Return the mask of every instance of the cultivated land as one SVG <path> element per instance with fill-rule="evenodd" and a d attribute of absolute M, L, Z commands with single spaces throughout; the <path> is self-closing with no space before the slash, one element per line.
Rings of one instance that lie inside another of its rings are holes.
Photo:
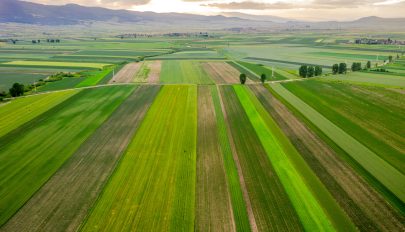
<path fill-rule="evenodd" d="M 137 89 L 125 100 L 106 122 L 101 125 L 79 148 L 71 157 L 52 177 L 18 212 L 4 227 L 4 231 L 23 231 L 34 230 L 38 231 L 42 230 L 51 231 L 76 231 L 79 227 L 97 198 L 126 148 L 135 132 L 141 123 L 145 114 L 149 108 L 160 88 L 159 86 L 148 87 L 144 86 Z M 130 93 L 133 88 L 126 88 Z"/>
<path fill-rule="evenodd" d="M 0 177 L 0 207 L 1 209 L 0 224 L 4 224 L 61 166 L 77 149 L 105 120 L 128 95 L 130 92 L 131 87 L 122 88 L 112 87 L 84 90 L 43 114 L 0 138 Z"/>
<path fill-rule="evenodd" d="M 393 32 L 388 34 L 356 31 L 297 31 L 266 33 L 220 31 L 204 36 L 200 34 L 170 35 L 143 34 L 121 36 L 111 32 L 85 36 L 69 27 L 58 32 L 61 36 L 60 43 L 47 43 L 43 33 L 36 35 L 43 42 L 34 44 L 29 37 L 16 30 L 17 43 L 0 42 L 0 231 L 271 231 L 405 231 L 404 118 L 405 59 L 402 55 L 402 46 L 354 44 L 354 39 L 359 37 L 388 38 L 405 41 L 405 34 Z M 346 62 L 349 68 L 354 61 L 362 63 L 362 67 L 370 60 L 372 68 L 340 75 L 331 75 L 332 64 Z M 314 78 L 302 78 L 297 76 L 299 65 L 321 65 L 325 75 Z M 23 82 L 26 90 L 23 97 L 11 98 L 7 92 L 14 82 Z M 246 86 L 238 84 L 241 72 L 247 75 Z M 260 84 L 260 74 L 266 74 L 268 84 Z M 53 31 L 56 27 L 50 26 L 42 31 Z M 121 27 L 113 22 L 109 28 Z M 62 37 L 69 30 L 69 38 Z"/>
<path fill-rule="evenodd" d="M 195 86 L 165 86 L 161 90 L 146 116 L 139 129 L 116 170 L 90 214 L 83 227 L 83 231 L 92 231 L 97 230 L 108 231 L 115 230 L 190 231 L 194 231 L 195 203 L 197 114 L 197 90 Z"/>
<path fill-rule="evenodd" d="M 126 64 L 120 71 L 113 76 L 109 82 L 110 83 L 128 83 L 133 82 L 134 79 L 142 65 L 143 64 L 139 62 L 135 62 L 135 63 Z"/>

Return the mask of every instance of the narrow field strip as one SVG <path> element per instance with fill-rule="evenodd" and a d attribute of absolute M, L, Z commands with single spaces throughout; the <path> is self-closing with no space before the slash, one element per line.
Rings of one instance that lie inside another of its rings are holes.
<path fill-rule="evenodd" d="M 197 116 L 197 88 L 193 86 L 164 86 L 155 100 L 117 168 L 83 226 L 81 231 L 194 231 L 195 207 Z"/>
<path fill-rule="evenodd" d="M 405 176 L 362 144 L 327 119 L 300 99 L 287 90 L 280 84 L 270 84 L 271 89 L 281 96 L 292 105 L 309 120 L 317 123 L 314 123 L 319 129 L 364 168 L 369 174 L 373 176 L 399 199 L 403 204 L 405 200 Z"/>
<path fill-rule="evenodd" d="M 109 82 L 110 84 L 113 83 L 129 83 L 133 82 L 134 79 L 142 65 L 142 62 L 133 62 L 135 63 L 130 63 L 121 68 L 118 73 L 115 73 L 115 76 L 112 77 Z"/>
<path fill-rule="evenodd" d="M 305 229 L 311 231 L 333 231 L 334 229 L 331 223 L 321 207 L 300 175 L 272 134 L 263 119 L 260 115 L 252 102 L 250 101 L 249 96 L 243 86 L 234 86 L 235 91 L 242 105 L 266 152 L 268 157 L 273 165 L 275 171 L 286 191 Z"/>
<path fill-rule="evenodd" d="M 237 96 L 232 86 L 220 86 L 221 93 L 226 113 L 226 117 L 237 155 L 241 168 L 239 175 L 243 175 L 248 193 L 249 201 L 253 210 L 254 217 L 258 231 L 301 231 L 304 229 L 293 206 L 292 205 L 269 160 L 266 153 Z"/>
<path fill-rule="evenodd" d="M 339 158 L 332 148 L 327 145 L 324 141 L 301 121 L 284 105 L 277 99 L 264 87 L 260 85 L 251 85 L 250 87 L 258 99 L 275 120 L 284 133 L 294 145 L 322 182 L 328 189 L 339 204 L 345 211 L 360 231 L 399 231 L 404 230 L 404 225 L 400 222 L 405 220 L 405 219 L 388 204 L 382 196 L 378 193 L 343 160 Z"/>
<path fill-rule="evenodd" d="M 40 115 L 53 107 L 69 98 L 78 92 L 78 90 L 67 91 L 38 95 L 27 98 L 20 98 L 13 100 L 9 103 L 5 105 L 0 105 L 0 137 L 1 137 L 20 126 L 29 121 Z"/>
<path fill-rule="evenodd" d="M 75 86 L 77 88 L 82 87 L 93 86 L 97 84 L 102 80 L 109 74 L 113 71 L 113 67 L 108 67 L 101 71 L 90 71 L 86 73 L 87 77 L 85 79 Z"/>
<path fill-rule="evenodd" d="M 151 61 L 150 66 L 150 70 L 149 74 L 147 78 L 148 83 L 151 84 L 155 84 L 159 83 L 160 79 L 161 70 L 162 66 L 162 61 L 158 60 L 154 61 Z"/>
<path fill-rule="evenodd" d="M 356 231 L 350 220 L 335 201 L 323 185 L 317 178 L 296 150 L 280 130 L 274 121 L 268 114 L 255 96 L 245 87 L 237 84 L 234 88 L 251 122 L 257 133 L 278 176 L 294 206 L 306 230 L 315 231 L 331 231 L 335 230 L 344 231 Z"/>
<path fill-rule="evenodd" d="M 234 218 L 235 223 L 237 231 L 250 231 L 250 224 L 245 202 L 243 196 L 241 184 L 239 180 L 238 169 L 233 158 L 236 154 L 234 154 L 230 143 L 232 140 L 228 134 L 225 118 L 223 105 L 219 95 L 217 86 L 211 86 L 211 94 L 213 101 L 215 109 L 215 116 L 217 121 L 218 137 L 222 152 L 225 171 L 227 178 L 227 182 L 229 190 L 232 206 Z"/>
<path fill-rule="evenodd" d="M 105 63 L 93 63 L 73 62 L 62 62 L 42 61 L 12 61 L 10 62 L 4 63 L 1 65 L 21 66 L 31 66 L 52 67 L 63 67 L 84 68 L 93 68 L 102 69 L 103 67 L 109 65 Z"/>
<path fill-rule="evenodd" d="M 118 161 L 130 142 L 135 132 L 141 123 L 149 107 L 152 103 L 160 88 L 159 86 L 141 86 L 122 103 L 106 122 L 103 123 L 80 147 L 71 157 L 51 178 L 11 219 L 2 229 L 5 231 L 77 231 L 88 212 L 102 190 L 105 183 L 113 171 Z"/>
<path fill-rule="evenodd" d="M 239 71 L 227 63 L 225 62 L 205 62 L 201 64 L 205 71 L 209 74 L 216 84 L 232 84 L 239 83 L 239 75 L 240 75 Z"/>
<path fill-rule="evenodd" d="M 102 88 L 84 90 L 65 101 L 38 117 L 23 126 L 16 129 L 0 139 L 0 225 L 4 224 L 60 167 L 77 149 L 108 117 L 132 91 L 134 87 L 113 86 Z"/>
<path fill-rule="evenodd" d="M 211 86 L 198 86 L 198 93 L 197 148 L 197 165 L 196 204 L 196 231 L 236 231 L 231 202 L 226 176 L 223 159 L 221 152 L 221 146 L 219 143 L 217 124 L 211 91 Z"/>
<path fill-rule="evenodd" d="M 259 82 L 260 78 L 257 74 L 247 68 L 243 66 L 237 62 L 233 61 L 228 61 L 227 63 L 234 67 L 236 69 L 241 73 L 245 73 L 248 78 L 247 82 L 245 83 L 254 82 Z"/>

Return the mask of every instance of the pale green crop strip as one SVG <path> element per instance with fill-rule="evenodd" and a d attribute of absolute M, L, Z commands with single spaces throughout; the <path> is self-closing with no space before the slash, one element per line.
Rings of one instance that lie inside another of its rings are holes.
<path fill-rule="evenodd" d="M 331 122 L 326 118 L 290 92 L 281 85 L 279 84 L 271 84 L 270 87 L 293 106 L 309 120 L 315 124 L 323 133 L 331 139 L 341 148 L 382 184 L 403 202 L 405 201 L 405 176 L 362 144 Z"/>
<path fill-rule="evenodd" d="M 21 98 L 15 99 L 3 106 L 0 106 L 0 137 L 4 135 L 23 124 L 27 122 L 50 109 L 78 92 L 78 90 L 70 90 L 72 91 L 67 91 L 44 94 Z"/>
<path fill-rule="evenodd" d="M 69 67 L 98 68 L 100 69 L 109 64 L 101 63 L 92 63 L 72 62 L 62 62 L 42 61 L 12 61 L 10 62 L 4 63 L 4 65 L 12 65 L 31 66 L 42 66 L 61 67 Z"/>
<path fill-rule="evenodd" d="M 249 96 L 243 86 L 235 85 L 234 88 L 240 101 L 248 116 L 250 121 L 256 132 L 274 168 L 292 203 L 305 229 L 309 231 L 333 231 L 335 230 L 329 219 L 308 187 L 283 150 L 281 146 L 273 135 L 249 98 Z"/>

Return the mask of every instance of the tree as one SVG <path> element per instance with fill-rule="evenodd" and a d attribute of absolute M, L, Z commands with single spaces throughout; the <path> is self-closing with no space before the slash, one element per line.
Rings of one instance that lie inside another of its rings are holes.
<path fill-rule="evenodd" d="M 347 71 L 347 67 L 346 63 L 341 63 L 339 64 L 338 73 L 341 74 L 348 72 Z"/>
<path fill-rule="evenodd" d="M 246 74 L 242 73 L 240 75 L 240 80 L 241 84 L 245 84 L 246 80 Z"/>
<path fill-rule="evenodd" d="M 361 69 L 361 63 L 359 62 L 354 62 L 351 67 L 351 69 L 354 73 L 356 71 L 360 71 Z"/>
<path fill-rule="evenodd" d="M 369 69 L 371 68 L 371 62 L 369 60 L 366 65 L 366 68 Z"/>
<path fill-rule="evenodd" d="M 315 76 L 319 76 L 322 75 L 322 67 L 319 66 L 315 66 Z"/>
<path fill-rule="evenodd" d="M 264 83 L 265 83 L 265 82 L 267 78 L 266 74 L 261 74 L 261 82 Z"/>
<path fill-rule="evenodd" d="M 315 70 L 313 66 L 309 66 L 308 68 L 307 77 L 313 77 L 315 73 Z"/>
<path fill-rule="evenodd" d="M 334 64 L 332 67 L 332 70 L 333 74 L 337 74 L 339 70 L 339 65 L 338 64 Z"/>
<path fill-rule="evenodd" d="M 304 78 L 307 77 L 308 70 L 308 66 L 304 65 L 301 65 L 300 69 L 299 67 L 299 75 Z"/>
<path fill-rule="evenodd" d="M 390 64 L 392 62 L 393 58 L 393 56 L 391 54 L 388 58 Z"/>
<path fill-rule="evenodd" d="M 14 97 L 20 96 L 24 94 L 24 86 L 23 84 L 15 83 L 14 83 L 12 87 L 9 90 L 11 96 Z"/>
<path fill-rule="evenodd" d="M 401 58 L 400 57 L 398 53 L 397 55 L 397 59 Z"/>

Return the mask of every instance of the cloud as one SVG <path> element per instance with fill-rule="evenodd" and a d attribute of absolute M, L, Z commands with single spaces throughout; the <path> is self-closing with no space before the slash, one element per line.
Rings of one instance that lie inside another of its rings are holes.
<path fill-rule="evenodd" d="M 120 9 L 125 9 L 129 8 L 133 6 L 136 6 L 148 4 L 151 0 L 28 0 L 28 1 L 45 4 L 60 5 L 72 3 L 87 6 L 96 6 L 109 8 Z"/>
<path fill-rule="evenodd" d="M 220 2 L 216 1 L 211 3 L 202 3 L 200 6 L 217 8 L 227 10 L 271 10 L 294 9 L 325 9 L 348 8 L 354 8 L 371 6 L 388 5 L 394 5 L 400 3 L 405 3 L 405 0 L 340 0 L 322 0 L 302 1 L 298 2 L 290 1 L 269 2 L 261 1 L 247 1 Z M 193 0 L 182 0 L 185 1 L 195 1 Z"/>

